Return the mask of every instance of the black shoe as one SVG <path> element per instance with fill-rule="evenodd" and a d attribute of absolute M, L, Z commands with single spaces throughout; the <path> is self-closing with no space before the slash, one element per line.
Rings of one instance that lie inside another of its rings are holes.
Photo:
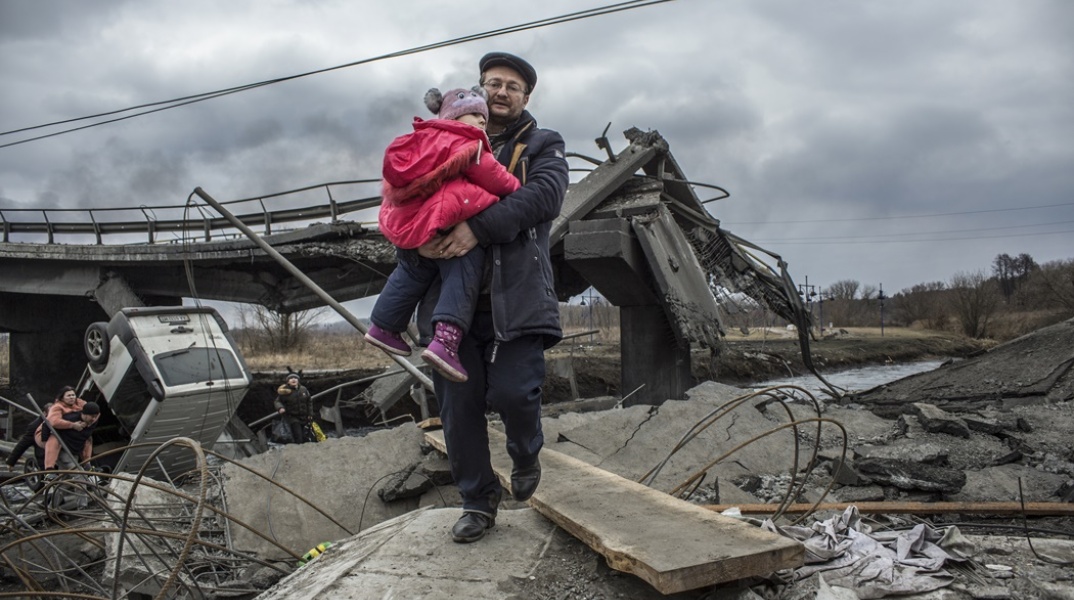
<path fill-rule="evenodd" d="M 530 498 L 536 490 L 541 478 L 541 466 L 539 460 L 535 460 L 531 466 L 525 467 L 514 467 L 511 476 L 511 488 L 514 499 L 518 501 L 524 501 Z"/>
<path fill-rule="evenodd" d="M 469 543 L 477 541 L 483 538 L 489 529 L 493 527 L 495 523 L 495 516 L 473 511 L 466 511 L 453 527 L 451 532 L 453 541 L 457 543 Z"/>

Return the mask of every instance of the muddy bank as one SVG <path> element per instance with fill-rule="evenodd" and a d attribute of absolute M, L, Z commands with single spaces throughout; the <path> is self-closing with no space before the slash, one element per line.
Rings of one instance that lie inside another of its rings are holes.
<path fill-rule="evenodd" d="M 901 332 L 887 336 L 839 333 L 811 343 L 812 360 L 822 374 L 863 366 L 924 360 L 970 357 L 996 345 L 990 340 L 975 340 L 951 334 L 913 333 Z M 697 382 L 714 381 L 731 385 L 749 384 L 779 378 L 808 374 L 797 339 L 791 336 L 763 338 L 752 339 L 729 338 L 715 360 L 707 351 L 694 353 L 692 370 Z M 619 344 L 561 345 L 548 352 L 550 367 L 545 389 L 546 402 L 570 401 L 572 392 L 568 377 L 573 369 L 579 398 L 626 394 L 619 388 L 620 376 Z"/>
<path fill-rule="evenodd" d="M 814 364 L 823 373 L 870 365 L 918 361 L 930 359 L 965 358 L 994 347 L 996 343 L 989 340 L 976 340 L 954 335 L 891 336 L 887 337 L 862 336 L 851 334 L 837 334 L 811 343 L 811 352 Z M 734 340 L 728 342 L 726 351 L 718 364 L 714 380 L 729 384 L 758 382 L 773 378 L 803 375 L 808 373 L 803 362 L 801 350 L 797 340 L 779 339 L 775 340 Z"/>

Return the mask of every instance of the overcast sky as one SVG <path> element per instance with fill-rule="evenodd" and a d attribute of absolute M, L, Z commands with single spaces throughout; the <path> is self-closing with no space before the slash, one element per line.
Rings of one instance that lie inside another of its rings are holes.
<path fill-rule="evenodd" d="M 894 293 L 917 283 L 948 280 L 958 272 L 989 271 L 995 255 L 1028 253 L 1041 263 L 1074 256 L 1074 3 L 1067 0 L 731 1 L 680 0 L 346 68 L 65 135 L 0 148 L 0 209 L 182 204 L 197 185 L 224 201 L 326 182 L 378 177 L 383 148 L 417 116 L 429 116 L 420 101 L 427 87 L 466 87 L 476 82 L 476 60 L 487 51 L 505 49 L 532 61 L 540 78 L 529 107 L 542 126 L 561 131 L 570 151 L 601 157 L 593 141 L 610 121 L 613 150 L 625 148 L 624 129 L 658 129 L 689 179 L 723 186 L 732 196 L 706 205 L 726 229 L 784 257 L 796 282 L 822 287 L 849 278 Z M 0 131 L 8 131 L 322 69 L 606 4 L 598 0 L 412 2 L 283 0 L 163 1 L 0 0 Z M 53 128 L 0 136 L 0 145 L 57 130 Z"/>

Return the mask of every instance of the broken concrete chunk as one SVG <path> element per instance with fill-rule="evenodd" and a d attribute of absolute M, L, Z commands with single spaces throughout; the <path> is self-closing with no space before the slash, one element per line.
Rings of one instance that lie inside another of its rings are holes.
<path fill-rule="evenodd" d="M 848 460 L 844 460 L 841 454 L 833 456 L 818 455 L 817 459 L 818 465 L 822 465 L 827 468 L 835 483 L 847 486 L 855 486 L 862 483 L 860 475 L 854 470 L 852 461 Z"/>
<path fill-rule="evenodd" d="M 950 451 L 948 447 L 937 443 L 926 442 L 924 443 L 896 443 L 884 446 L 870 445 L 864 445 L 853 448 L 853 454 L 856 459 L 869 458 L 878 458 L 891 459 L 922 463 L 939 466 L 947 466 Z"/>
<path fill-rule="evenodd" d="M 867 458 L 855 461 L 855 466 L 858 471 L 878 483 L 889 485 L 905 490 L 919 490 L 932 492 L 955 493 L 962 489 L 966 482 L 966 475 L 961 471 L 949 468 L 911 462 L 902 460 L 878 458 Z"/>
<path fill-rule="evenodd" d="M 1068 481 L 1060 486 L 1057 490 L 1055 495 L 1059 497 L 1062 502 L 1074 502 L 1074 481 Z"/>
<path fill-rule="evenodd" d="M 422 463 L 420 472 L 431 481 L 434 486 L 438 486 L 452 485 L 454 481 L 450 468 L 450 464 L 446 458 L 441 455 L 437 454 L 428 456 Z"/>
<path fill-rule="evenodd" d="M 962 418 L 970 430 L 993 435 L 1003 432 L 1007 428 L 997 420 L 973 415 L 967 415 Z"/>
<path fill-rule="evenodd" d="M 861 485 L 857 486 L 846 486 L 841 488 L 834 492 L 834 496 L 841 502 L 850 503 L 881 501 L 885 500 L 885 496 L 884 489 L 877 485 Z"/>
<path fill-rule="evenodd" d="M 914 438 L 925 432 L 920 420 L 916 415 L 908 414 L 901 414 L 896 418 L 895 431 L 897 437 Z"/>
<path fill-rule="evenodd" d="M 379 498 L 386 503 L 401 499 L 417 497 L 434 487 L 433 482 L 418 470 L 418 464 L 413 465 L 389 478 L 383 487 L 376 492 Z"/>
<path fill-rule="evenodd" d="M 925 430 L 934 433 L 945 433 L 964 438 L 970 438 L 970 429 L 964 420 L 933 405 L 919 402 L 912 405 L 921 423 Z"/>
<path fill-rule="evenodd" d="M 993 462 L 993 466 L 997 466 L 1014 463 L 1021 461 L 1024 457 L 1023 453 L 1018 451 L 1013 451 L 999 457 Z"/>

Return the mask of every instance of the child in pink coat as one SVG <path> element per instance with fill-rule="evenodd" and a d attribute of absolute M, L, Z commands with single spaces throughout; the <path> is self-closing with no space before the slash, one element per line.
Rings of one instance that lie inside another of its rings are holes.
<path fill-rule="evenodd" d="M 484 250 L 479 246 L 456 258 L 435 260 L 419 256 L 417 248 L 521 187 L 517 179 L 496 160 L 484 129 L 488 118 L 487 98 L 481 86 L 470 89 L 454 89 L 442 95 L 434 87 L 426 95 L 426 104 L 439 118 L 427 121 L 414 117 L 414 132 L 396 138 L 387 149 L 384 160 L 382 202 L 379 217 L 380 230 L 397 248 L 397 266 L 389 277 L 370 315 L 371 325 L 364 339 L 389 353 L 406 356 L 411 354 L 411 347 L 400 337 L 417 305 L 438 275 L 441 280 L 441 292 L 431 319 L 435 326 L 434 339 L 421 355 L 449 381 L 464 382 L 469 377 L 458 358 L 458 344 L 471 325 L 484 267 Z"/>

